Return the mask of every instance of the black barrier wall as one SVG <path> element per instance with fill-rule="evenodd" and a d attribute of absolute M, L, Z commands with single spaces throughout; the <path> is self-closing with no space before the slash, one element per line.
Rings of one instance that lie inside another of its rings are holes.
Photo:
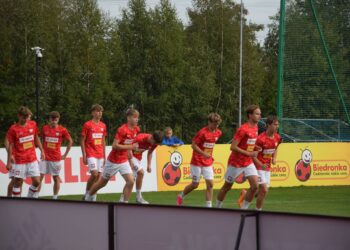
<path fill-rule="evenodd" d="M 264 249 L 268 250 L 299 249 L 349 249 L 350 243 L 350 218 L 297 215 L 293 214 L 234 210 L 167 206 L 108 203 L 96 203 L 73 201 L 61 201 L 22 199 L 0 198 L 0 249 L 104 249 L 133 250 L 137 249 L 148 250 L 201 250 Z"/>

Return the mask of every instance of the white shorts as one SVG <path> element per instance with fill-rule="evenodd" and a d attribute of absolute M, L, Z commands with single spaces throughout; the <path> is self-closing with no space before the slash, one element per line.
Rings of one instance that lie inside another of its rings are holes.
<path fill-rule="evenodd" d="M 142 167 L 141 161 L 134 157 L 131 159 L 131 160 L 134 165 L 134 169 L 132 169 L 132 170 L 134 174 L 134 175 L 138 172 L 142 170 L 143 170 L 143 165 Z"/>
<path fill-rule="evenodd" d="M 60 174 L 61 166 L 62 168 L 61 161 L 48 161 L 44 160 L 39 163 L 40 171 L 41 174 L 50 174 L 53 176 L 57 176 Z"/>
<path fill-rule="evenodd" d="M 205 180 L 213 180 L 214 178 L 214 174 L 213 167 L 211 166 L 206 167 L 202 167 L 191 165 L 190 166 L 191 172 L 192 182 L 196 183 L 200 182 L 200 179 L 202 175 Z"/>
<path fill-rule="evenodd" d="M 267 184 L 268 187 L 270 184 L 270 171 L 261 170 L 257 170 L 258 174 L 258 179 L 259 177 L 258 184 Z"/>
<path fill-rule="evenodd" d="M 12 166 L 14 175 L 12 175 L 16 178 L 19 178 L 24 179 L 27 177 L 39 177 L 40 175 L 39 165 L 37 161 L 35 161 L 31 163 L 21 164 L 13 164 Z"/>
<path fill-rule="evenodd" d="M 105 179 L 109 179 L 115 175 L 119 172 L 121 175 L 132 174 L 132 170 L 128 161 L 120 164 L 113 163 L 108 160 L 106 160 L 106 164 L 105 165 L 102 173 L 102 177 Z"/>
<path fill-rule="evenodd" d="M 90 174 L 92 171 L 103 172 L 103 168 L 104 160 L 103 158 L 99 158 L 90 157 L 86 159 L 88 160 L 87 161 Z"/>
<path fill-rule="evenodd" d="M 245 178 L 246 177 L 251 176 L 258 176 L 258 173 L 254 164 L 252 163 L 246 167 L 240 168 L 234 167 L 229 165 L 225 174 L 225 181 L 229 183 L 234 183 L 236 179 L 240 174 L 244 173 Z"/>

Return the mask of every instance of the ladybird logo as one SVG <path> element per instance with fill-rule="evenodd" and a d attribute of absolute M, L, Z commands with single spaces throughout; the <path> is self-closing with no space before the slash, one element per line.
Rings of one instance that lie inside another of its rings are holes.
<path fill-rule="evenodd" d="M 302 152 L 301 157 L 302 158 L 298 160 L 295 166 L 295 174 L 298 180 L 303 182 L 308 181 L 311 175 L 311 168 L 312 156 L 312 152 L 308 149 L 304 149 Z"/>
<path fill-rule="evenodd" d="M 170 162 L 167 162 L 164 166 L 162 172 L 162 176 L 163 180 L 166 184 L 170 186 L 174 186 L 178 184 L 181 178 L 182 173 L 181 172 L 180 165 L 181 167 L 183 157 L 182 156 L 179 152 L 175 151 L 170 155 Z"/>

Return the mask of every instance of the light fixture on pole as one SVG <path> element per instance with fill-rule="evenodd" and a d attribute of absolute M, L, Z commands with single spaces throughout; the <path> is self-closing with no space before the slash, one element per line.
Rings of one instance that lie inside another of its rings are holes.
<path fill-rule="evenodd" d="M 35 92 L 36 98 L 36 119 L 38 123 L 39 121 L 39 85 L 39 68 L 41 61 L 41 60 L 43 56 L 42 51 L 45 50 L 37 46 L 30 49 L 35 52 L 36 58 L 36 94 Z"/>

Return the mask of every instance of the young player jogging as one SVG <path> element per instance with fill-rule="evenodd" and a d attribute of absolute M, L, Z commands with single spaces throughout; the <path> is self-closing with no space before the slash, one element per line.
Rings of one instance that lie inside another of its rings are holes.
<path fill-rule="evenodd" d="M 222 207 L 222 204 L 227 192 L 231 189 L 236 178 L 243 173 L 248 180 L 251 188 L 245 193 L 242 209 L 248 209 L 250 203 L 254 197 L 254 195 L 258 188 L 258 174 L 253 162 L 252 158 L 257 156 L 258 152 L 255 148 L 255 144 L 258 134 L 258 128 L 257 124 L 261 117 L 261 112 L 259 106 L 255 105 L 250 105 L 246 110 L 248 121 L 240 127 L 238 129 L 234 135 L 231 146 L 231 154 L 228 161 L 228 166 L 225 175 L 225 182 L 223 186 L 220 190 L 217 196 L 217 207 Z"/>
<path fill-rule="evenodd" d="M 98 182 L 94 183 L 85 197 L 85 200 L 93 200 L 92 198 L 95 193 L 106 185 L 111 177 L 115 175 L 119 172 L 122 176 L 126 183 L 123 190 L 123 194 L 120 201 L 123 202 L 128 202 L 134 183 L 132 171 L 129 161 L 129 150 L 136 150 L 138 147 L 138 145 L 133 143 L 136 136 L 140 130 L 138 126 L 139 113 L 135 108 L 130 108 L 127 112 L 127 123 L 118 128 L 112 147 L 112 150 L 109 155 L 103 170 L 102 177 Z"/>
<path fill-rule="evenodd" d="M 41 159 L 44 160 L 45 156 L 38 134 L 38 127 L 32 122 L 28 122 L 31 112 L 28 108 L 21 106 L 18 111 L 18 122 L 10 127 L 7 133 L 7 139 L 9 143 L 8 148 L 7 168 L 9 171 L 13 170 L 14 182 L 12 194 L 13 197 L 21 197 L 21 191 L 20 187 L 23 179 L 29 176 L 32 180 L 32 184 L 29 188 L 28 193 L 28 197 L 37 198 L 38 196 L 38 189 L 40 182 L 40 172 L 35 149 L 35 145 L 38 146 L 41 152 Z M 13 156 L 14 164 L 11 160 Z"/>
<path fill-rule="evenodd" d="M 60 114 L 56 111 L 49 112 L 49 121 L 48 125 L 44 125 L 41 132 L 42 142 L 46 158 L 45 160 L 40 162 L 40 175 L 41 173 L 40 182 L 41 183 L 46 173 L 47 174 L 51 174 L 54 182 L 53 191 L 53 199 L 57 199 L 60 186 L 60 178 L 59 176 L 61 168 L 61 160 L 65 160 L 71 148 L 73 142 L 70 135 L 65 127 L 59 125 Z M 66 140 L 68 143 L 64 154 L 61 156 L 61 144 L 63 140 Z"/>
<path fill-rule="evenodd" d="M 107 133 L 106 126 L 101 120 L 103 112 L 103 108 L 100 104 L 96 104 L 91 107 L 91 111 L 92 119 L 84 124 L 82 129 L 80 142 L 84 164 L 88 165 L 90 176 L 87 182 L 85 197 L 88 193 L 92 185 L 99 180 L 105 161 L 105 137 Z M 93 197 L 93 200 L 96 200 L 96 193 Z"/>
<path fill-rule="evenodd" d="M 190 167 L 191 169 L 192 183 L 186 186 L 182 193 L 177 196 L 176 201 L 177 205 L 183 205 L 183 200 L 187 194 L 198 188 L 201 176 L 205 179 L 206 185 L 205 197 L 206 203 L 206 207 L 212 207 L 213 183 L 214 176 L 213 165 L 214 160 L 213 155 L 213 151 L 215 144 L 222 134 L 221 130 L 218 128 L 221 122 L 221 118 L 219 114 L 215 113 L 210 113 L 208 117 L 208 125 L 200 130 L 195 136 L 192 141 L 192 146 L 193 152 Z"/>
<path fill-rule="evenodd" d="M 262 149 L 259 153 L 258 156 L 253 158 L 254 163 L 257 169 L 259 177 L 259 190 L 257 194 L 256 205 L 256 210 L 262 210 L 263 202 L 266 197 L 270 183 L 270 172 L 271 162 L 276 165 L 277 147 L 281 142 L 281 138 L 278 132 L 279 122 L 277 116 L 268 116 L 266 123 L 267 128 L 265 132 L 261 133 L 257 138 L 256 145 Z"/>

